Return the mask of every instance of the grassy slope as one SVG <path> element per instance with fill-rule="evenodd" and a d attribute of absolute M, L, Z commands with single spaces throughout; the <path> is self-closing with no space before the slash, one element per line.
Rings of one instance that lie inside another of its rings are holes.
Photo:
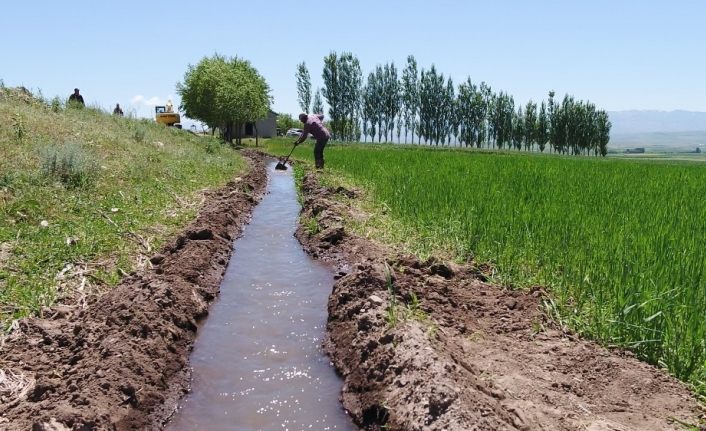
<path fill-rule="evenodd" d="M 0 321 L 6 322 L 33 313 L 63 295 L 88 294 L 116 283 L 123 274 L 146 264 L 146 257 L 196 214 L 203 189 L 218 187 L 246 170 L 246 165 L 237 153 L 209 138 L 199 138 L 187 132 L 165 128 L 149 121 L 114 117 L 95 109 L 52 109 L 50 105 L 14 90 L 0 89 Z M 63 181 L 43 168 L 50 154 L 76 155 L 73 165 L 80 181 Z"/>
<path fill-rule="evenodd" d="M 403 246 L 419 255 L 439 254 L 461 259 L 472 257 L 481 262 L 492 261 L 499 281 L 517 285 L 540 284 L 552 287 L 558 314 L 572 327 L 607 344 L 628 347 L 650 362 L 662 364 L 680 377 L 700 385 L 706 373 L 706 324 L 702 318 L 706 310 L 706 254 L 701 241 L 706 235 L 706 205 L 701 197 L 706 193 L 706 171 L 700 163 L 636 161 L 557 157 L 528 154 L 452 151 L 378 146 L 332 146 L 326 150 L 328 181 L 349 181 L 368 190 L 368 210 L 374 213 L 373 219 L 355 225 L 361 233 Z M 270 141 L 272 152 L 283 153 L 289 141 Z M 311 148 L 298 148 L 294 156 L 311 160 Z"/>

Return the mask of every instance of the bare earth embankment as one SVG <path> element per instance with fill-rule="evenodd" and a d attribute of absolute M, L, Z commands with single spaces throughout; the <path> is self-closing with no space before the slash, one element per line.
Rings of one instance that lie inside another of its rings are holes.
<path fill-rule="evenodd" d="M 700 405 L 680 382 L 622 352 L 608 350 L 559 330 L 541 313 L 542 291 L 508 291 L 485 282 L 482 273 L 472 265 L 460 266 L 434 261 L 422 262 L 347 232 L 343 220 L 349 210 L 345 200 L 356 196 L 352 191 L 320 187 L 314 175 L 304 178 L 304 217 L 316 220 L 316 228 L 303 224 L 296 234 L 309 253 L 340 268 L 329 302 L 328 339 L 324 345 L 345 381 L 341 400 L 357 424 L 367 430 L 684 430 L 683 424 L 698 424 L 703 414 Z M 188 386 L 188 359 L 196 334 L 196 322 L 208 313 L 208 305 L 216 296 L 231 252 L 232 242 L 242 229 L 265 186 L 267 177 L 261 155 L 250 154 L 252 169 L 248 175 L 209 195 L 196 220 L 151 259 L 156 269 L 126 277 L 120 285 L 81 311 L 59 306 L 49 319 L 26 319 L 0 348 L 0 428 L 10 430 L 161 429 Z"/>
<path fill-rule="evenodd" d="M 509 291 L 489 284 L 474 265 L 458 266 L 404 256 L 347 232 L 343 220 L 349 209 L 341 195 L 353 198 L 355 193 L 321 187 L 314 176 L 308 175 L 303 181 L 304 204 L 303 217 L 316 220 L 316 229 L 302 225 L 296 234 L 310 255 L 338 264 L 339 272 L 329 302 L 328 339 L 324 345 L 345 381 L 341 400 L 358 425 L 367 430 L 670 430 L 685 429 L 684 424 L 698 424 L 704 413 L 687 388 L 675 379 L 621 351 L 609 350 L 561 331 L 541 313 L 542 292 Z"/>
<path fill-rule="evenodd" d="M 250 153 L 251 169 L 249 174 L 230 182 L 224 187 L 208 194 L 196 220 L 151 259 L 155 269 L 127 276 L 119 285 L 86 308 L 57 307 L 50 319 L 24 319 L 0 348 L 0 368 L 3 372 L 0 388 L 0 430 L 91 430 L 95 429 L 134 430 L 159 429 L 176 407 L 176 402 L 184 393 L 188 384 L 188 359 L 196 334 L 196 322 L 208 313 L 208 305 L 216 296 L 232 250 L 233 239 L 239 235 L 266 185 L 266 174 L 262 156 Z"/>

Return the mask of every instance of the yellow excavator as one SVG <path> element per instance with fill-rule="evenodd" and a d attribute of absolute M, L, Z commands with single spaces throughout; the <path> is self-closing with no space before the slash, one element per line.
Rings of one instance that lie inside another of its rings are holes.
<path fill-rule="evenodd" d="M 164 124 L 170 127 L 175 127 L 180 129 L 183 127 L 180 123 L 180 116 L 178 112 L 174 112 L 172 103 L 170 99 L 165 106 L 155 106 L 155 119 L 157 123 Z"/>

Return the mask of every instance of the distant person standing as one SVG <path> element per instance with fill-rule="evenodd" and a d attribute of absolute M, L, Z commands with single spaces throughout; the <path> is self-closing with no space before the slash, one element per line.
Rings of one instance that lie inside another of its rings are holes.
<path fill-rule="evenodd" d="M 310 133 L 316 139 L 316 143 L 314 149 L 315 167 L 318 169 L 324 169 L 324 159 L 323 154 L 324 148 L 330 138 L 330 133 L 327 128 L 323 125 L 323 114 L 313 115 L 309 115 L 305 113 L 301 113 L 299 116 L 299 120 L 304 124 L 303 132 L 295 143 L 295 146 L 305 141 Z"/>
<path fill-rule="evenodd" d="M 119 102 L 114 109 L 113 114 L 119 116 L 123 116 L 124 114 L 119 104 Z"/>
<path fill-rule="evenodd" d="M 82 96 L 79 92 L 80 91 L 78 88 L 74 88 L 74 93 L 69 96 L 69 104 L 73 104 L 78 105 L 85 106 L 84 100 Z"/>

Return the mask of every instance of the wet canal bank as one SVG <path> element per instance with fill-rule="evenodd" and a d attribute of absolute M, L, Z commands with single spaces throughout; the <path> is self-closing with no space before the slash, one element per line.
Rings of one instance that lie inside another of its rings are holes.
<path fill-rule="evenodd" d="M 274 171 L 274 162 L 268 165 L 269 182 L 267 194 L 253 212 L 252 220 L 235 244 L 235 250 L 222 283 L 219 299 L 211 308 L 209 317 L 201 326 L 190 360 L 193 371 L 191 389 L 167 429 L 174 430 L 211 429 L 265 430 L 270 429 L 288 429 L 355 430 L 338 400 L 342 384 L 320 346 L 325 333 L 327 300 L 333 283 L 333 275 L 330 269 L 311 259 L 293 236 L 300 208 L 297 198 L 291 171 Z"/>

